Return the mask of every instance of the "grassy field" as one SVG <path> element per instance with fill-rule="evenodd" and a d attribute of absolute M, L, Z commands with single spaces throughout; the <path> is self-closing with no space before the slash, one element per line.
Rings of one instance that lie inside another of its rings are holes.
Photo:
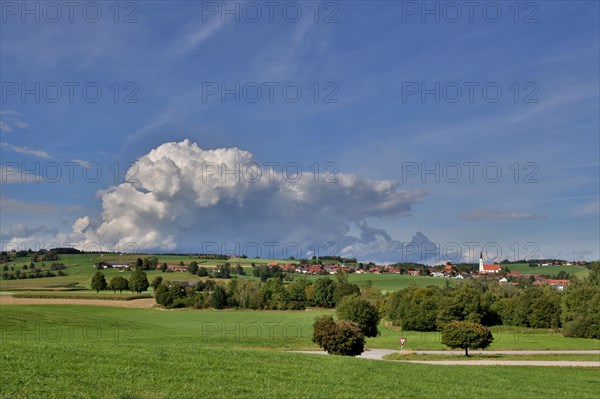
<path fill-rule="evenodd" d="M 384 291 L 393 291 L 408 287 L 412 285 L 422 286 L 426 286 L 430 285 L 443 287 L 447 284 L 453 286 L 457 284 L 457 280 L 453 279 L 437 278 L 422 276 L 415 276 L 395 274 L 349 274 L 348 277 L 349 282 L 363 286 L 367 281 L 371 281 L 375 287 L 379 288 Z M 308 279 L 315 279 L 322 276 L 309 276 Z"/>
<path fill-rule="evenodd" d="M 132 338 L 144 340 L 157 336 L 168 336 L 178 341 L 196 344 L 200 342 L 230 348 L 291 349 L 318 349 L 311 341 L 313 319 L 318 315 L 333 312 L 332 310 L 310 309 L 303 311 L 285 311 L 193 310 L 125 309 L 121 308 L 67 305 L 17 305 L 0 307 L 2 326 L 11 330 L 28 327 L 38 323 L 43 329 L 44 323 L 49 323 L 52 329 L 57 326 L 71 326 L 82 329 L 89 322 L 96 323 L 112 337 L 116 326 L 120 325 L 129 328 L 128 333 Z M 568 338 L 548 330 L 538 330 L 501 326 L 492 327 L 494 342 L 489 349 L 493 350 L 600 349 L 600 340 Z M 398 338 L 403 336 L 408 339 L 405 345 L 405 350 L 443 350 L 448 348 L 440 343 L 439 332 L 402 331 L 388 325 L 380 324 L 381 336 L 367 340 L 367 346 L 373 348 L 399 349 Z"/>
<path fill-rule="evenodd" d="M 323 311 L 289 312 L 192 311 L 170 311 L 106 308 L 86 306 L 45 305 L 41 306 L 0 306 L 0 327 L 3 351 L 0 360 L 0 396 L 8 398 L 220 398 L 252 397 L 299 398 L 353 398 L 357 397 L 398 398 L 478 398 L 487 397 L 520 398 L 556 397 L 577 398 L 596 398 L 599 386 L 598 370 L 524 367 L 482 367 L 438 366 L 398 363 L 330 356 L 319 356 L 283 352 L 287 349 L 316 349 L 310 341 L 310 326 L 314 317 Z M 367 341 L 369 345 L 384 338 Z"/>
<path fill-rule="evenodd" d="M 506 265 L 512 272 L 516 271 L 522 274 L 538 274 L 550 276 L 556 276 L 559 272 L 563 271 L 571 275 L 575 275 L 579 278 L 585 278 L 590 271 L 584 267 L 580 266 L 545 266 L 531 267 L 527 264 L 510 264 Z"/>
<path fill-rule="evenodd" d="M 494 336 L 494 341 L 488 349 L 493 350 L 573 350 L 577 349 L 586 350 L 600 350 L 600 340 L 577 338 L 567 338 L 558 332 L 542 329 L 535 329 L 507 326 L 494 326 L 490 328 Z M 407 338 L 404 348 L 408 350 L 444 350 L 448 349 L 441 341 L 440 332 L 427 332 L 405 331 L 389 326 L 381 328 L 381 336 L 369 340 L 369 346 L 376 348 L 400 349 L 398 341 L 399 337 Z"/>

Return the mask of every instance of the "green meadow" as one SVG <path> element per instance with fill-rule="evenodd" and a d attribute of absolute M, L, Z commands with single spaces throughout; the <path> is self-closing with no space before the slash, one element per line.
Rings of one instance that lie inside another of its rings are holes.
<path fill-rule="evenodd" d="M 232 398 L 241 397 L 310 398 L 485 398 L 489 397 L 518 398 L 558 397 L 573 398 L 596 398 L 599 387 L 598 370 L 592 369 L 487 366 L 483 367 L 435 366 L 329 356 L 321 356 L 286 352 L 295 349 L 318 349 L 310 341 L 312 319 L 323 310 L 274 312 L 131 309 L 67 305 L 30 305 L 26 306 L 0 306 L 2 354 L 0 358 L 0 398 Z M 589 349 L 598 346 L 598 341 L 561 339 L 542 332 L 536 345 L 507 337 L 500 346 L 491 349 L 544 347 Z M 367 340 L 367 347 L 397 347 L 398 330 L 384 327 L 382 337 Z M 403 331 L 410 338 L 406 346 L 412 349 L 439 349 L 440 345 L 433 340 L 420 340 Z"/>
<path fill-rule="evenodd" d="M 348 279 L 350 283 L 357 284 L 362 287 L 368 280 L 376 287 L 384 291 L 394 291 L 414 285 L 421 286 L 427 286 L 429 285 L 442 287 L 449 283 L 452 286 L 456 285 L 457 280 L 453 279 L 438 278 L 423 276 L 415 276 L 396 274 L 357 274 L 353 273 L 348 275 Z M 315 279 L 323 276 L 309 276 L 308 279 Z"/>
<path fill-rule="evenodd" d="M 566 272 L 570 275 L 574 275 L 578 278 L 582 278 L 586 277 L 589 272 L 587 268 L 580 266 L 568 265 L 570 266 L 545 266 L 531 267 L 527 264 L 510 264 L 506 265 L 512 273 L 516 271 L 522 274 L 539 274 L 549 276 L 555 276 L 562 271 Z"/>

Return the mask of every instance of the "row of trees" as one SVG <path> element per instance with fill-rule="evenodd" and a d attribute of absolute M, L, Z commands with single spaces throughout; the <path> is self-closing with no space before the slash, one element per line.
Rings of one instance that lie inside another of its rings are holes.
<path fill-rule="evenodd" d="M 114 276 L 108 284 L 102 272 L 96 272 L 92 278 L 91 283 L 91 288 L 97 291 L 97 293 L 102 290 L 113 290 L 116 294 L 116 290 L 120 292 L 129 290 L 138 294 L 147 290 L 150 285 L 148 281 L 147 276 L 142 270 L 135 270 L 128 280 L 121 276 Z"/>
<path fill-rule="evenodd" d="M 225 285 L 217 283 L 211 280 L 197 282 L 194 287 L 184 286 L 180 284 L 160 280 L 156 286 L 156 302 L 167 307 L 189 307 L 204 308 L 211 307 L 219 309 L 227 307 L 233 307 L 243 309 L 254 309 L 297 310 L 312 306 L 327 308 L 333 308 L 347 295 L 360 294 L 361 290 L 356 284 L 350 284 L 347 280 L 346 276 L 341 274 L 335 280 L 329 277 L 321 277 L 312 282 L 305 278 L 298 278 L 288 284 L 284 284 L 280 276 L 267 279 L 265 282 L 253 280 L 232 279 Z"/>
<path fill-rule="evenodd" d="M 44 278 L 60 276 L 66 276 L 67 274 L 61 270 L 56 273 L 51 272 L 50 270 L 42 271 L 38 269 L 29 269 L 29 272 L 22 272 L 19 270 L 14 271 L 14 273 L 4 272 L 0 275 L 3 280 L 29 279 L 34 278 Z"/>

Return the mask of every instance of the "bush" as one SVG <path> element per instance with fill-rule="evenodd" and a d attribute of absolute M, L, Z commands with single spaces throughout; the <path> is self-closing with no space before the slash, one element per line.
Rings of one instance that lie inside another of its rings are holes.
<path fill-rule="evenodd" d="M 486 349 L 493 341 L 493 337 L 489 328 L 479 324 L 466 321 L 453 321 L 446 324 L 442 330 L 441 339 L 441 343 L 454 349 L 460 348 L 465 350 L 465 355 L 468 356 L 468 349 Z"/>
<path fill-rule="evenodd" d="M 376 337 L 379 333 L 378 328 L 378 324 L 380 320 L 380 316 L 376 307 L 370 302 L 355 295 L 344 297 L 336 310 L 337 317 L 341 320 L 347 320 L 356 323 L 360 328 L 366 337 Z"/>
<path fill-rule="evenodd" d="M 159 304 L 166 307 L 170 307 L 175 299 L 169 288 L 166 284 L 162 283 L 157 286 L 157 287 L 154 291 L 155 300 Z"/>
<path fill-rule="evenodd" d="M 324 315 L 316 318 L 313 327 L 313 335 L 312 340 L 330 354 L 349 356 L 356 356 L 361 354 L 364 350 L 364 335 L 360 328 L 356 323 L 346 320 L 336 321 L 329 315 Z"/>

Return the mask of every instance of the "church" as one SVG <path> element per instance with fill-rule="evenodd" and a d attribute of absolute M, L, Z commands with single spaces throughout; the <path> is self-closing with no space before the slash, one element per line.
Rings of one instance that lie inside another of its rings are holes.
<path fill-rule="evenodd" d="M 482 252 L 480 252 L 479 269 L 479 273 L 484 274 L 488 274 L 499 273 L 501 270 L 501 266 L 497 264 L 484 264 L 483 261 L 483 257 Z"/>

